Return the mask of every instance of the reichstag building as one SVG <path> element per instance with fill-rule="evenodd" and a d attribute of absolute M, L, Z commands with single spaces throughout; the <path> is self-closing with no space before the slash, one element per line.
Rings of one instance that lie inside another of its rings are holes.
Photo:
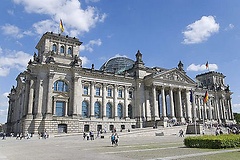
<path fill-rule="evenodd" d="M 196 81 L 187 76 L 182 62 L 176 63 L 176 67 L 171 69 L 167 69 L 159 67 L 152 68 L 145 66 L 141 52 L 137 51 L 134 60 L 124 57 L 119 57 L 111 58 L 102 65 L 100 69 L 95 69 L 93 64 L 91 68 L 86 68 L 82 67 L 82 61 L 79 57 L 79 47 L 82 43 L 78 38 L 61 35 L 50 32 L 46 32 L 41 38 L 36 46 L 37 52 L 29 62 L 26 70 L 18 75 L 16 79 L 17 85 L 12 87 L 9 97 L 9 104 L 7 122 L 7 132 L 20 133 L 31 133 L 35 134 L 46 131 L 50 134 L 65 133 L 77 133 L 103 130 L 110 131 L 114 129 L 119 130 L 124 130 L 157 126 L 161 126 L 165 127 L 169 124 L 182 124 L 195 122 L 199 123 L 216 124 L 222 124 L 231 123 L 234 121 L 231 98 L 232 93 L 229 88 L 224 82 L 225 77 L 222 73 L 211 71 L 196 76 Z M 204 98 L 207 92 L 208 98 L 207 102 L 204 102 Z"/>

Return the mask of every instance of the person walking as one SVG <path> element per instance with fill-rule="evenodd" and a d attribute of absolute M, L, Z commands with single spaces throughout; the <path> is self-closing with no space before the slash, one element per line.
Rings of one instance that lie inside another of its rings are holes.
<path fill-rule="evenodd" d="M 112 133 L 111 138 L 111 142 L 112 146 L 115 145 L 115 135 L 116 134 Z"/>
<path fill-rule="evenodd" d="M 119 138 L 118 134 L 116 132 L 114 136 L 115 136 L 115 146 L 118 146 Z"/>

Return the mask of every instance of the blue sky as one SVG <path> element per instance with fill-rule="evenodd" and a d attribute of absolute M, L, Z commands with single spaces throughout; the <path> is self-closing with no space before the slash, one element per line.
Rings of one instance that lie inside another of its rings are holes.
<path fill-rule="evenodd" d="M 62 19 L 65 30 L 63 34 L 78 37 L 83 43 L 80 49 L 80 57 L 82 58 L 84 67 L 90 67 L 93 63 L 98 70 L 104 62 L 110 58 L 118 55 L 125 56 L 134 60 L 137 50 L 140 50 L 143 55 L 143 60 L 146 66 L 151 67 L 157 66 L 170 69 L 177 67 L 178 62 L 181 60 L 188 75 L 193 79 L 198 74 L 207 72 L 205 65 L 208 60 L 210 70 L 220 72 L 226 76 L 225 83 L 230 85 L 230 89 L 233 93 L 232 99 L 233 109 L 234 112 L 240 112 L 240 85 L 238 80 L 240 73 L 240 19 L 240 0 L 234 0 L 138 0 L 30 0 L 1 0 L 0 13 L 0 119 L 0 123 L 6 122 L 8 103 L 7 96 L 12 86 L 16 84 L 16 78 L 18 74 L 26 69 L 27 63 L 36 51 L 35 47 L 43 33 L 48 31 L 59 32 L 59 20 Z"/>

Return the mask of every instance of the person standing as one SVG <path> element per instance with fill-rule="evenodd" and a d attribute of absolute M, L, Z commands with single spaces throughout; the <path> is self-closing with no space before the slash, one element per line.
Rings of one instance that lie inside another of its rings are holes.
<path fill-rule="evenodd" d="M 115 134 L 115 145 L 118 146 L 119 138 L 118 134 L 116 132 Z"/>
<path fill-rule="evenodd" d="M 115 134 L 113 133 L 112 132 L 111 139 L 112 147 L 115 143 Z"/>

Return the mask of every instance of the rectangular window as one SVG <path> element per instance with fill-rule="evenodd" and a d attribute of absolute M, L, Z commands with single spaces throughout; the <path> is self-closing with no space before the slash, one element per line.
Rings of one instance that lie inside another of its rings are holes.
<path fill-rule="evenodd" d="M 100 91 L 101 91 L 100 87 L 96 87 L 96 96 L 100 96 Z"/>
<path fill-rule="evenodd" d="M 84 95 L 88 95 L 88 86 L 84 86 L 84 87 L 83 91 L 84 89 L 83 93 Z"/>
<path fill-rule="evenodd" d="M 122 98 L 122 90 L 118 90 L 118 97 L 121 98 Z"/>
<path fill-rule="evenodd" d="M 132 99 L 133 97 L 133 92 L 131 91 L 129 91 L 129 98 Z"/>
<path fill-rule="evenodd" d="M 108 92 L 107 96 L 110 97 L 112 97 L 112 88 L 108 88 L 107 90 Z"/>
<path fill-rule="evenodd" d="M 57 101 L 56 104 L 56 116 L 64 116 L 65 114 L 65 102 L 61 101 Z"/>

